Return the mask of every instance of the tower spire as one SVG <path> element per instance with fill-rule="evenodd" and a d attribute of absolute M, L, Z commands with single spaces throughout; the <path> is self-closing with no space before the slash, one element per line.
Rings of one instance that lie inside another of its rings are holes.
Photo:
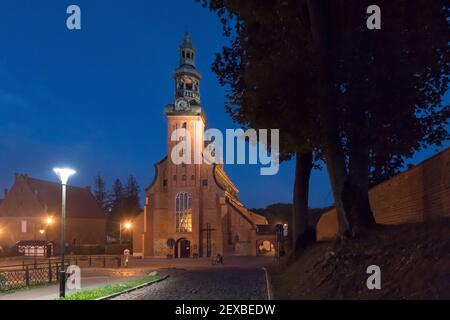
<path fill-rule="evenodd" d="M 200 85 L 201 75 L 196 69 L 195 64 L 196 50 L 192 42 L 192 37 L 187 31 L 183 37 L 182 42 L 179 47 L 180 61 L 179 67 L 175 70 L 174 77 L 176 87 L 175 90 L 175 103 L 172 105 L 168 105 L 165 110 L 166 114 L 201 114 L 202 112 L 200 102 Z"/>
<path fill-rule="evenodd" d="M 193 45 L 192 40 L 192 38 L 189 32 L 186 32 L 184 35 L 183 40 L 179 48 L 180 54 L 180 67 L 186 66 L 195 68 L 195 60 L 196 50 Z"/>

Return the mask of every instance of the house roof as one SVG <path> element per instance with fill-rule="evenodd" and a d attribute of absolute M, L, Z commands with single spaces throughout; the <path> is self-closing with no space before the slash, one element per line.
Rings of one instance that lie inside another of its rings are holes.
<path fill-rule="evenodd" d="M 14 195 L 14 186 L 3 201 L 3 205 L 0 205 L 0 216 L 8 216 L 15 215 L 16 210 L 10 210 L 15 207 L 27 199 L 17 199 L 21 197 L 34 197 L 46 212 L 58 214 L 61 212 L 61 184 L 42 180 L 17 174 L 15 184 L 20 184 L 22 189 L 26 185 L 32 193 L 19 193 L 22 196 Z M 84 188 L 71 186 L 67 186 L 67 217 L 72 218 L 84 218 L 103 219 L 107 216 L 92 194 L 89 188 Z M 30 210 L 28 214 L 32 215 L 42 214 L 41 210 Z M 9 197 L 14 198 L 12 201 L 8 201 Z"/>

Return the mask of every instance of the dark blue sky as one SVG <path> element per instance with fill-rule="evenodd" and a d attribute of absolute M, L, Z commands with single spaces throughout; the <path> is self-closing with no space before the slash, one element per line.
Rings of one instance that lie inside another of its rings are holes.
<path fill-rule="evenodd" d="M 55 166 L 68 165 L 79 171 L 70 183 L 77 185 L 91 185 L 95 174 L 102 173 L 109 186 L 116 177 L 124 179 L 131 174 L 135 175 L 141 187 L 145 188 L 152 180 L 154 173 L 153 164 L 166 154 L 166 127 L 163 111 L 164 105 L 173 101 L 174 88 L 172 75 L 178 61 L 177 49 L 185 31 L 190 30 L 197 50 L 197 67 L 203 75 L 202 88 L 202 100 L 208 119 L 208 126 L 223 130 L 236 127 L 224 110 L 224 89 L 220 87 L 214 74 L 210 71 L 214 56 L 225 42 L 218 18 L 193 0 L 161 1 L 138 0 L 124 1 L 76 0 L 71 1 L 33 0 L 1 0 L 0 8 L 0 188 L 10 188 L 15 172 L 26 173 L 34 177 L 57 181 L 51 169 Z M 226 170 L 241 192 L 239 197 L 248 207 L 262 207 L 275 202 L 291 202 L 293 162 L 283 164 L 277 176 L 265 177 L 259 176 L 259 166 L 226 166 Z M 311 191 L 311 205 L 317 207 L 333 203 L 325 171 L 312 174 Z M 71 4 L 80 5 L 82 12 L 82 31 L 69 31 L 66 27 L 66 7 Z M 436 152 L 434 147 L 416 156 L 411 162 L 416 163 Z"/>

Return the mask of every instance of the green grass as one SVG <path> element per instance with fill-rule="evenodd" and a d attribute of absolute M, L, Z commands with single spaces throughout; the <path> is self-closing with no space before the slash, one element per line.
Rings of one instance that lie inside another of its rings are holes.
<path fill-rule="evenodd" d="M 83 290 L 70 295 L 63 298 L 59 298 L 56 300 L 94 300 L 103 297 L 118 293 L 123 291 L 161 278 L 161 275 L 147 275 L 147 276 L 133 280 L 127 282 L 107 285 L 98 288 L 92 289 Z"/>

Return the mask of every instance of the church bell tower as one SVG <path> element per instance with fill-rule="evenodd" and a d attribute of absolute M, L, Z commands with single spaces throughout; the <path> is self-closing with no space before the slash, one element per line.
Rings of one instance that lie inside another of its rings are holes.
<path fill-rule="evenodd" d="M 173 104 L 166 106 L 165 111 L 166 115 L 175 115 L 179 114 L 190 115 L 202 115 L 202 109 L 200 99 L 200 85 L 201 75 L 196 69 L 195 63 L 196 55 L 196 50 L 193 45 L 191 35 L 186 33 L 179 48 L 179 67 L 174 71 L 175 89 L 175 100 Z"/>
<path fill-rule="evenodd" d="M 171 181 L 174 186 L 187 186 L 198 185 L 199 178 L 199 170 L 193 165 L 195 161 L 195 155 L 202 153 L 204 148 L 203 141 L 205 126 L 205 119 L 200 97 L 200 87 L 201 75 L 196 69 L 196 50 L 193 45 L 190 33 L 185 33 L 183 40 L 179 48 L 179 65 L 174 72 L 175 88 L 174 100 L 172 104 L 166 105 L 165 111 L 168 127 L 168 154 L 171 165 L 171 173 L 172 177 Z M 190 157 L 191 161 L 182 166 L 176 165 L 171 161 L 172 148 L 179 143 L 181 138 L 176 137 L 176 141 L 172 141 L 172 133 L 178 129 L 186 129 L 192 141 L 186 141 L 190 146 L 191 153 Z"/>

